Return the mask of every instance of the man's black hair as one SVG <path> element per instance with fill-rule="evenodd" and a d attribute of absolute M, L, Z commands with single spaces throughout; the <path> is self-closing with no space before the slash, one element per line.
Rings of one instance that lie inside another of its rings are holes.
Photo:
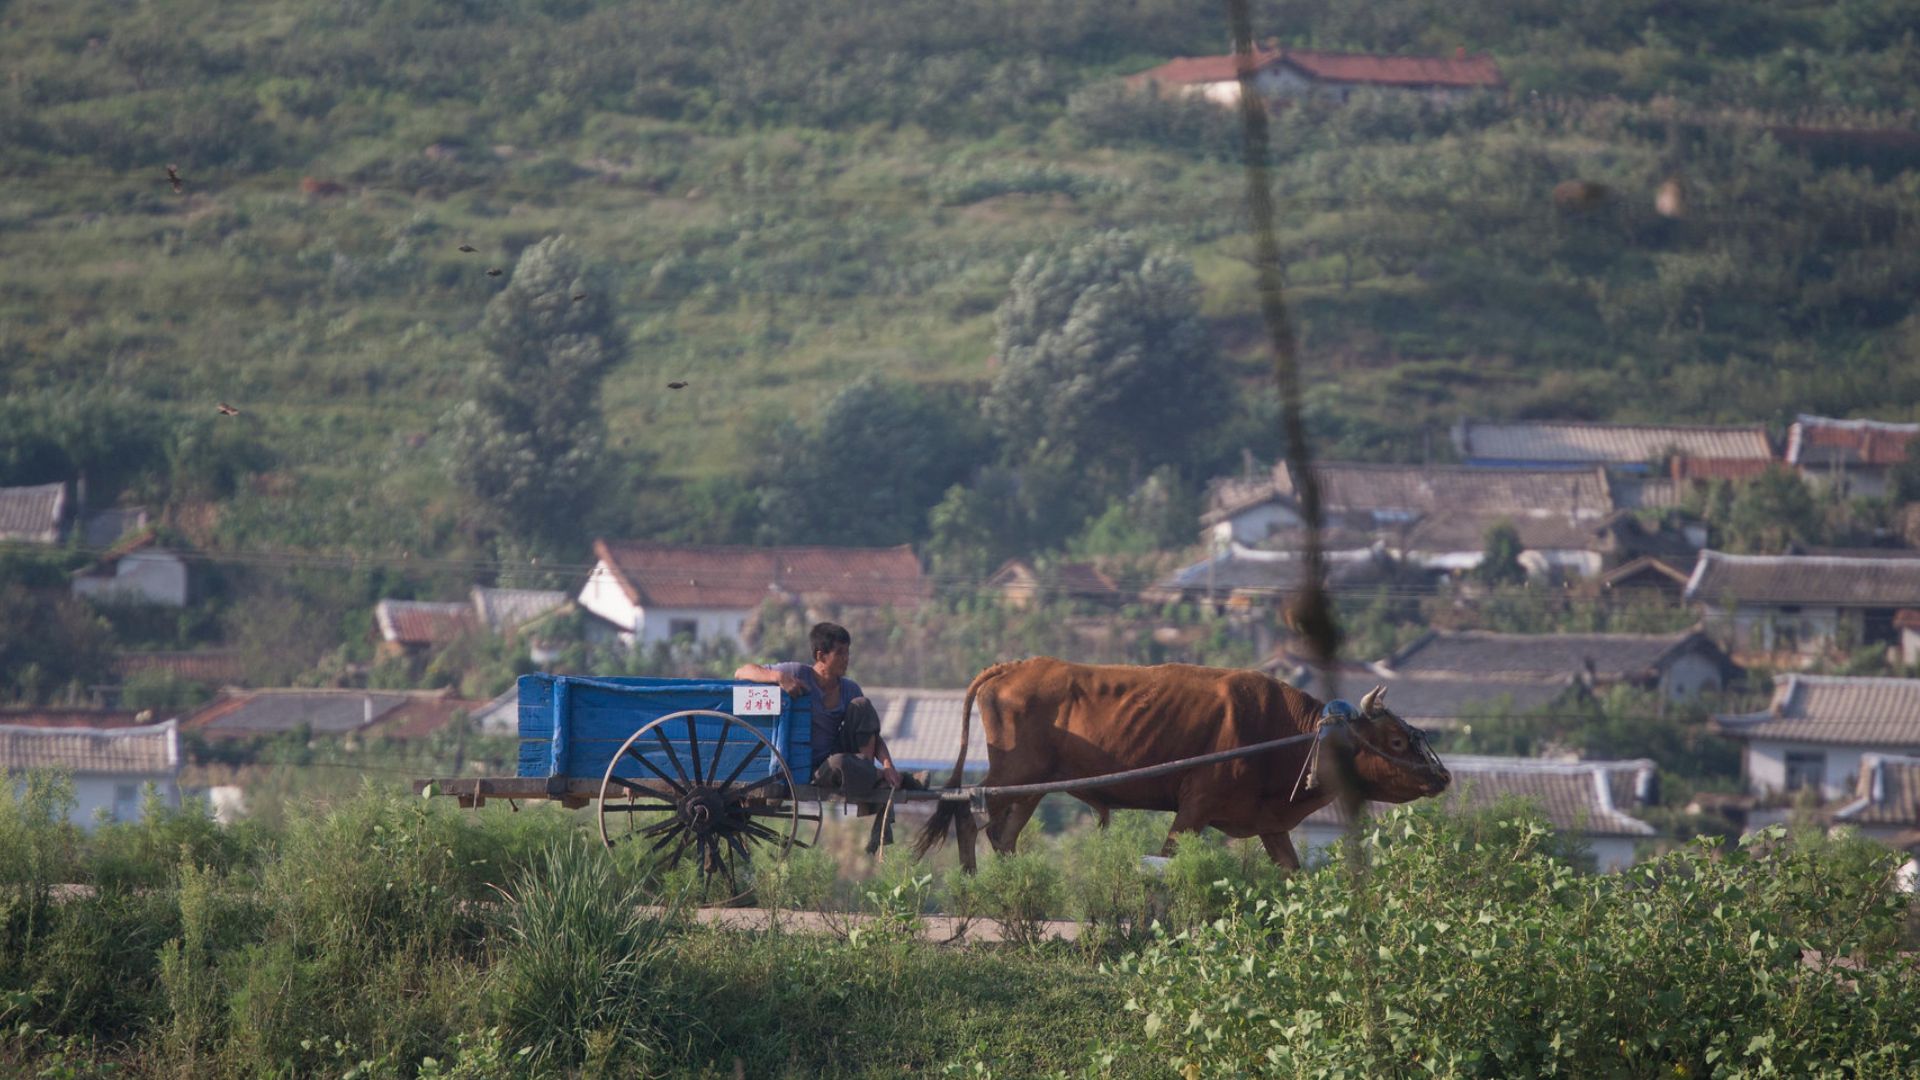
<path fill-rule="evenodd" d="M 819 622 L 812 627 L 810 633 L 810 644 L 813 658 L 817 659 L 821 654 L 833 652 L 837 646 L 844 644 L 850 647 L 851 635 L 843 626 L 830 622 Z"/>

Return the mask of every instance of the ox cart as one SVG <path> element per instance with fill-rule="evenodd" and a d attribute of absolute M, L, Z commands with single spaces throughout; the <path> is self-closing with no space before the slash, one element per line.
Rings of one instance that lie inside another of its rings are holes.
<path fill-rule="evenodd" d="M 786 695 L 773 685 L 726 681 L 533 674 L 518 679 L 520 751 L 515 777 L 442 777 L 414 781 L 415 793 L 456 798 L 462 807 L 480 807 L 490 800 L 556 801 L 569 808 L 594 807 L 601 839 L 610 848 L 641 844 L 640 856 L 669 871 L 690 858 L 700 877 L 703 903 L 729 903 L 751 892 L 753 863 L 781 860 L 794 848 L 817 842 L 827 806 L 845 804 L 884 814 L 891 803 L 948 801 L 983 810 L 987 798 L 1071 791 L 1136 780 L 1269 751 L 1317 738 L 1309 733 L 1097 777 L 1013 786 L 970 785 L 930 790 L 881 789 L 867 800 L 851 800 L 836 790 L 811 785 L 805 770 L 812 760 L 810 699 Z"/>

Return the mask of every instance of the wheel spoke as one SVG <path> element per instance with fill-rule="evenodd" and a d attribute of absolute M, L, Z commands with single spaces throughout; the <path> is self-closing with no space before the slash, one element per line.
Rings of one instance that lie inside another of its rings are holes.
<path fill-rule="evenodd" d="M 818 821 L 822 819 L 819 814 L 796 813 L 791 809 L 775 807 L 757 806 L 742 806 L 733 808 L 736 812 L 754 817 L 772 817 L 783 818 L 796 817 L 802 821 Z"/>
<path fill-rule="evenodd" d="M 612 776 L 608 778 L 610 783 L 616 784 L 638 795 L 664 798 L 662 794 L 656 790 L 629 778 L 618 776 Z M 645 761 L 644 757 L 638 760 Z"/>
<path fill-rule="evenodd" d="M 693 837 L 692 833 L 683 829 L 678 832 L 679 842 L 665 860 L 662 868 L 670 870 L 677 865 L 688 844 Z M 664 839 L 656 844 L 654 850 L 658 850 L 665 843 Z"/>
<path fill-rule="evenodd" d="M 653 730 L 655 738 L 666 751 L 670 761 L 673 765 L 683 784 L 691 784 L 677 753 L 664 733 L 661 727 L 655 726 Z"/>
<path fill-rule="evenodd" d="M 695 716 L 690 715 L 685 718 L 691 763 L 692 784 L 697 785 L 701 783 L 703 770 L 698 743 L 696 720 Z"/>
<path fill-rule="evenodd" d="M 721 782 L 718 786 L 723 789 L 730 787 L 744 771 L 747 767 L 758 755 L 765 745 L 757 742 L 750 749 L 748 754 L 732 771 L 725 781 Z"/>
<path fill-rule="evenodd" d="M 644 767 L 653 773 L 674 789 L 677 794 L 684 796 L 688 794 L 688 789 L 674 778 L 670 777 L 639 752 L 636 746 L 628 745 L 626 752 Z"/>
<path fill-rule="evenodd" d="M 730 800 L 737 801 L 743 799 L 750 793 L 755 790 L 777 782 L 782 782 L 784 778 L 781 773 L 776 772 L 755 781 L 735 791 L 729 792 Z"/>
<path fill-rule="evenodd" d="M 775 831 L 757 823 L 749 822 L 741 831 L 746 835 L 759 839 L 775 843 L 783 842 L 780 834 Z"/>
<path fill-rule="evenodd" d="M 712 768 L 706 780 L 710 785 L 717 776 L 722 760 L 723 753 L 733 726 L 729 723 L 723 723 L 713 751 Z"/>

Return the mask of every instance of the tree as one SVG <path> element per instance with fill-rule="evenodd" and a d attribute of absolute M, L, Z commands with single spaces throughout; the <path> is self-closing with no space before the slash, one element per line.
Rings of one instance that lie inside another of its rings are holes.
<path fill-rule="evenodd" d="M 1001 438 L 1009 461 L 1018 465 L 1048 450 L 1066 456 L 1104 496 L 1126 491 L 1157 465 L 1188 465 L 1227 405 L 1227 384 L 1198 313 L 1199 287 L 1190 263 L 1166 251 L 1152 251 L 1131 235 L 1112 231 L 1067 249 L 1030 255 L 1017 270 L 996 316 L 999 369 L 982 410 Z"/>
<path fill-rule="evenodd" d="M 452 417 L 453 477 L 463 488 L 490 508 L 501 526 L 523 537 L 549 536 L 573 520 L 591 496 L 595 462 L 605 437 L 598 397 L 604 372 L 621 357 L 619 338 L 603 294 L 568 239 L 551 236 L 524 251 L 509 283 L 489 304 L 480 330 L 488 352 L 475 383 L 474 397 L 457 408 Z"/>
<path fill-rule="evenodd" d="M 1888 496 L 1895 505 L 1920 502 L 1920 436 L 1908 440 L 1903 458 L 1888 471 Z"/>
<path fill-rule="evenodd" d="M 949 486 L 965 479 L 984 452 L 982 435 L 961 411 L 918 389 L 869 375 L 846 386 L 830 400 L 810 430 L 789 422 L 773 433 L 760 466 L 760 537 L 773 542 L 809 542 L 879 546 L 920 540 L 925 534 L 929 512 Z M 847 482 L 857 474 L 857 486 Z"/>
<path fill-rule="evenodd" d="M 1523 546 L 1515 526 L 1510 522 L 1503 520 L 1492 525 L 1486 533 L 1483 558 L 1473 572 L 1479 579 L 1490 584 L 1515 584 L 1525 580 L 1526 572 L 1519 559 Z"/>
<path fill-rule="evenodd" d="M 1819 541 L 1822 531 L 1820 509 L 1811 490 L 1799 475 L 1783 467 L 1775 466 L 1738 488 L 1731 501 L 1724 523 L 1724 547 L 1738 553 L 1781 553 L 1792 543 L 1814 543 Z"/>
<path fill-rule="evenodd" d="M 0 585 L 0 699 L 40 704 L 65 685 L 97 682 L 105 676 L 110 658 L 111 635 L 106 623 L 82 603 L 63 596 L 47 601 L 21 585 Z"/>

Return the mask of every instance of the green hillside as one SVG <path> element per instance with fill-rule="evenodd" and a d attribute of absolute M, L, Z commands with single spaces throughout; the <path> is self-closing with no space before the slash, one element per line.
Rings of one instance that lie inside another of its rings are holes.
<path fill-rule="evenodd" d="M 1031 540 L 1057 544 L 1160 463 L 1187 485 L 1279 446 L 1254 298 L 1234 118 L 1199 105 L 1129 97 L 1113 81 L 1172 57 L 1225 49 L 1224 10 L 1161 2 L 587 2 L 113 3 L 10 0 L 0 13 L 0 486 L 88 476 L 93 503 L 144 502 L 199 548 L 580 561 L 592 532 L 704 540 L 928 540 L 927 513 L 946 485 L 1016 456 L 977 416 L 994 373 L 995 314 L 1022 259 L 1116 229 L 1192 264 L 1207 338 L 1239 385 L 1192 448 L 1112 468 Z M 1491 53 L 1509 87 L 1444 110 L 1386 94 L 1280 112 L 1273 126 L 1287 287 L 1304 334 L 1312 431 L 1327 456 L 1418 457 L 1461 415 L 1773 422 L 1803 411 L 1910 419 L 1920 401 L 1920 208 L 1912 114 L 1920 99 L 1920 12 L 1899 2 L 1623 3 L 1568 13 L 1543 0 L 1255 5 L 1258 31 L 1298 46 L 1428 55 Z M 536 241 L 564 234 L 593 276 L 620 354 L 598 392 L 608 437 L 577 513 L 543 531 L 512 528 L 449 480 L 447 419 L 482 369 L 482 315 Z M 805 472 L 865 492 L 861 460 L 799 461 L 841 445 L 807 426 L 863 375 L 881 376 L 880 404 L 942 419 L 940 445 L 922 448 L 953 475 L 889 490 L 888 525 L 852 538 L 775 513 L 757 478 Z M 1550 191 L 1570 178 L 1606 186 L 1588 210 L 1557 209 Z M 1684 217 L 1655 214 L 1653 191 L 1674 177 L 1687 195 Z M 360 585 L 431 593 L 438 578 L 401 575 Z"/>

